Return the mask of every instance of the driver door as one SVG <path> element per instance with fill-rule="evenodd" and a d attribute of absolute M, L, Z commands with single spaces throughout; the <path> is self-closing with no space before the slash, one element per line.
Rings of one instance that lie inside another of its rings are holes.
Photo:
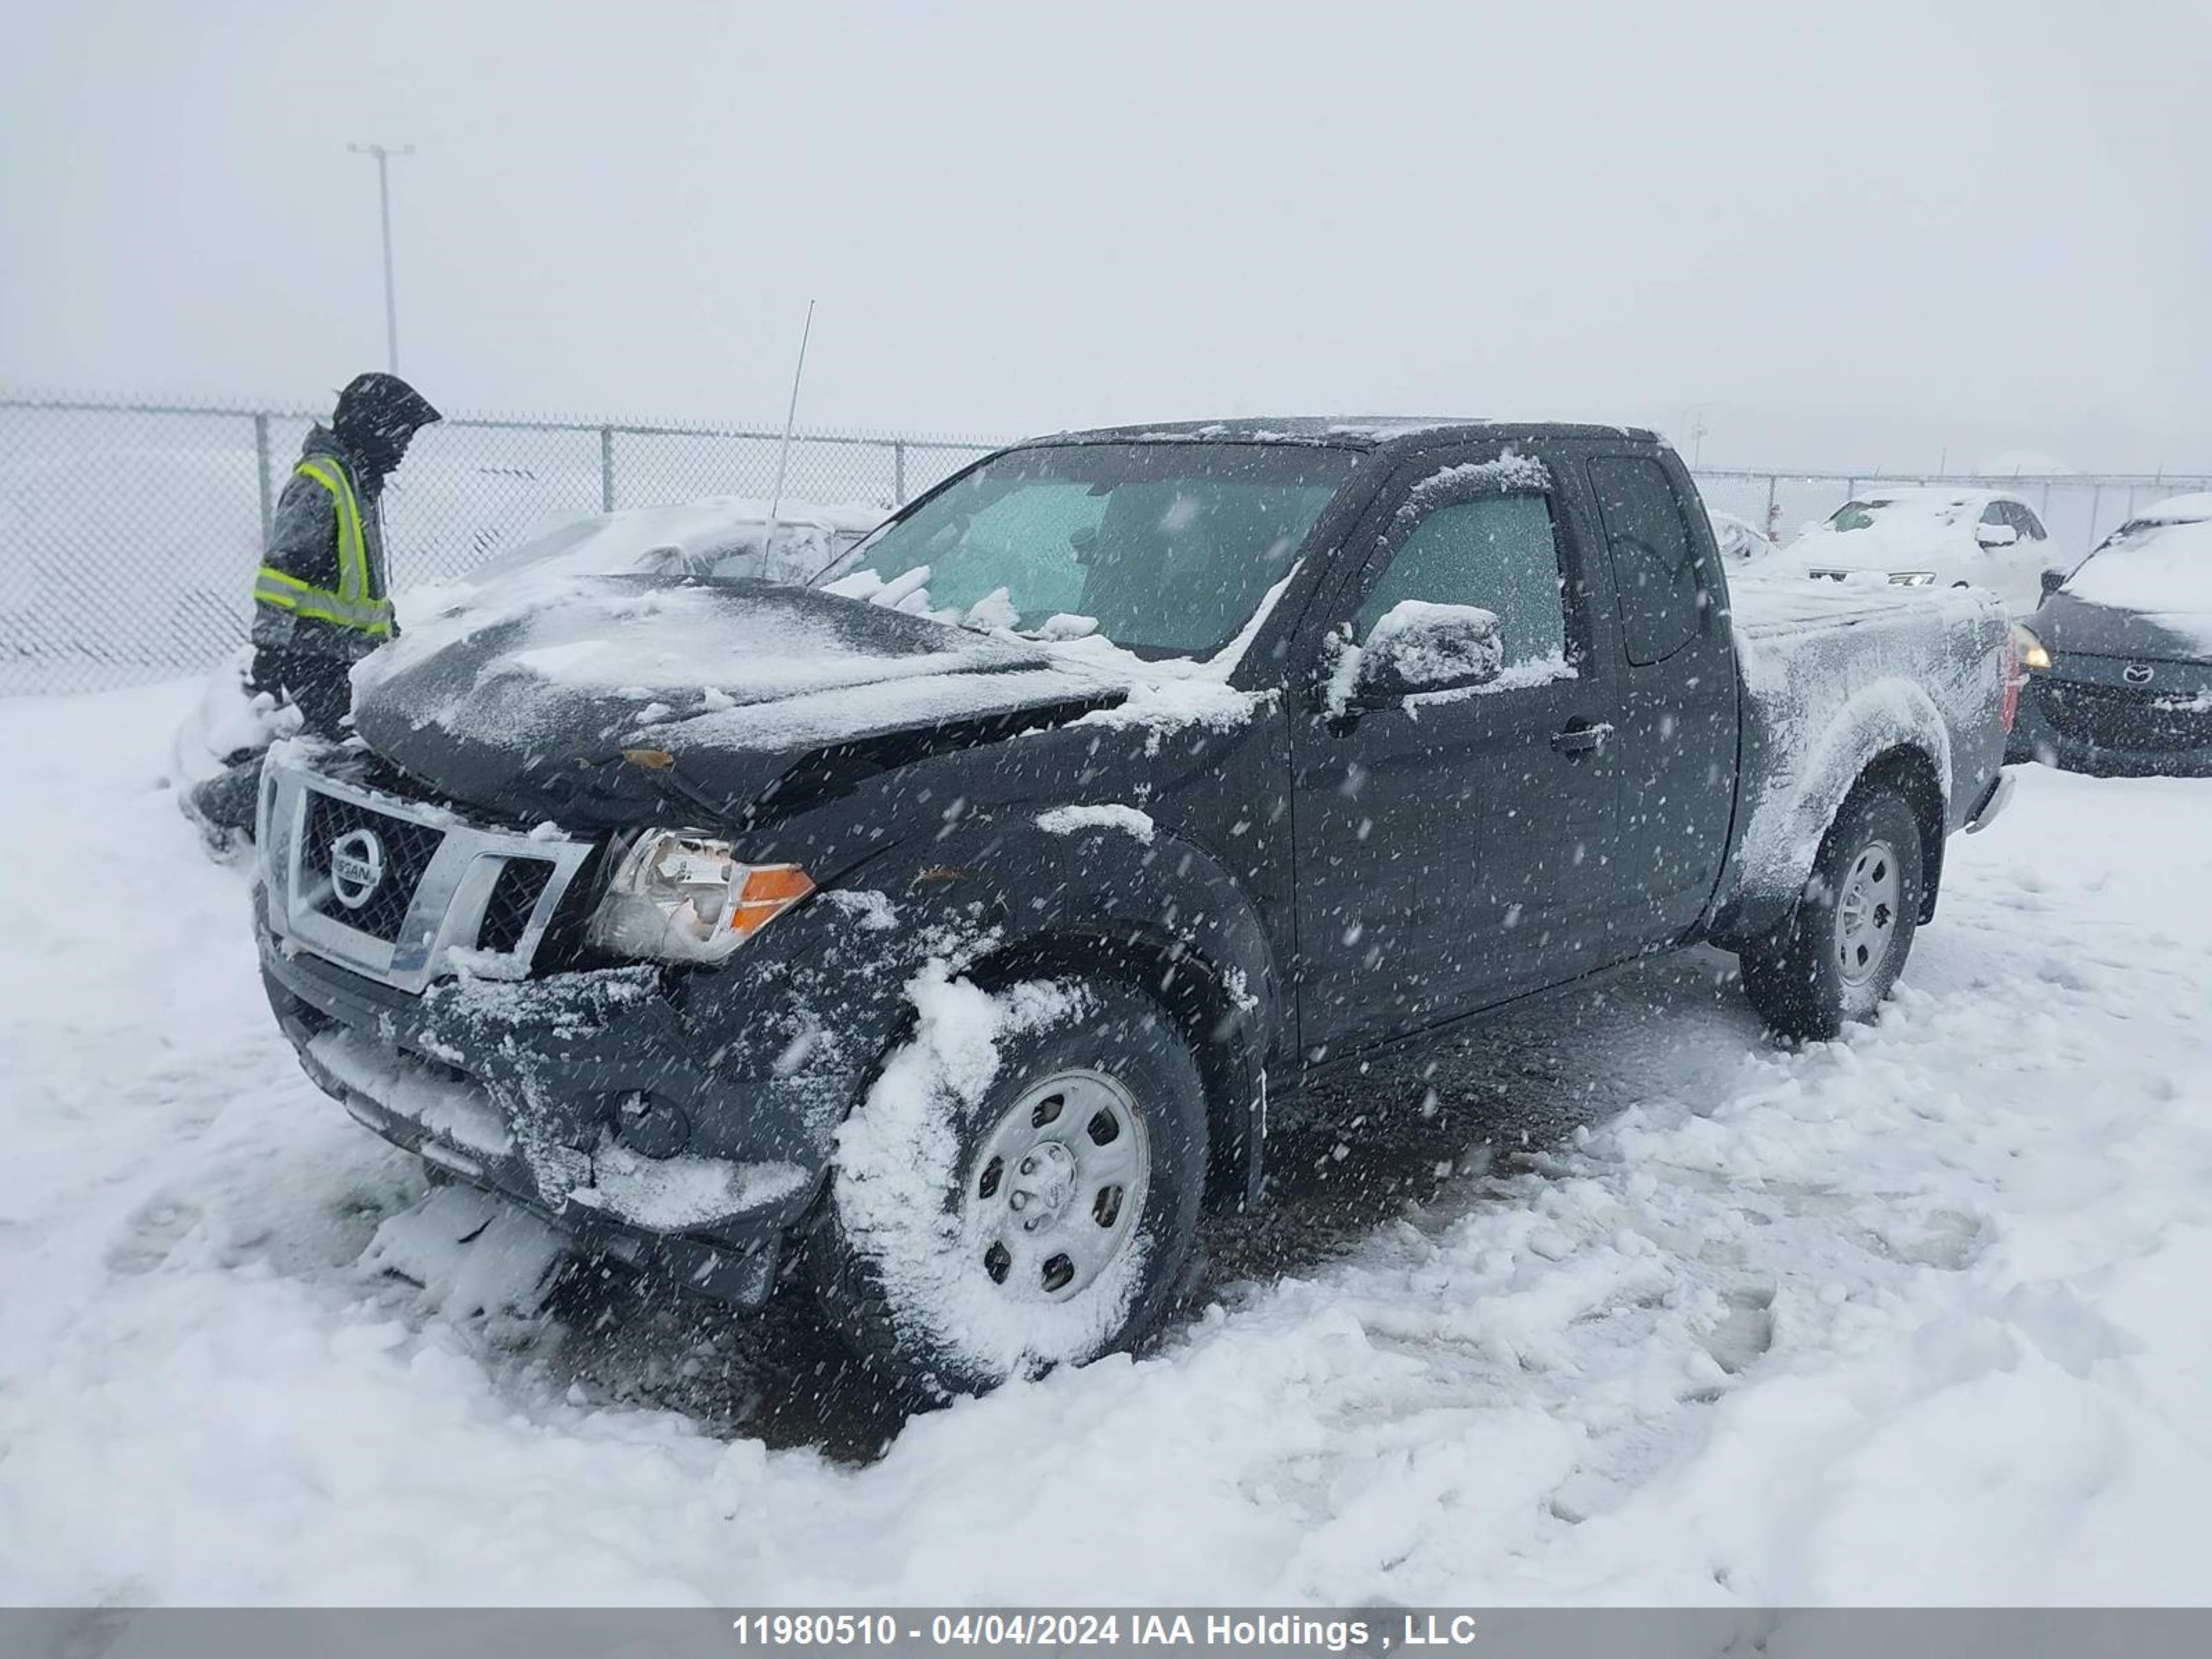
<path fill-rule="evenodd" d="M 1589 674 L 1586 604 L 1571 576 L 1565 518 L 1551 489 L 1501 482 L 1463 464 L 1491 457 L 1456 456 L 1427 464 L 1384 508 L 1384 531 L 1371 556 L 1326 603 L 1319 630 L 1323 640 L 1363 644 L 1378 621 L 1402 600 L 1481 607 L 1498 616 L 1504 651 L 1502 673 L 1487 685 L 1358 705 L 1343 696 L 1343 678 L 1305 701 L 1292 719 L 1300 1036 L 1310 1061 L 1429 1026 L 1587 969 L 1566 918 L 1601 897 L 1614 828 L 1613 771 L 1602 757 L 1608 733 L 1608 689 Z M 1325 687 L 1343 647 L 1323 644 L 1319 669 Z"/>

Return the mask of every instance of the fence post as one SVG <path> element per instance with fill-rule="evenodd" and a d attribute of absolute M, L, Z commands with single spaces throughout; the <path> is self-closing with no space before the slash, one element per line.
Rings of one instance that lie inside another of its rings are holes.
<path fill-rule="evenodd" d="M 259 504 L 263 547 L 267 549 L 273 538 L 273 504 L 269 416 L 266 411 L 258 411 L 253 415 Z"/>
<path fill-rule="evenodd" d="M 1777 498 L 1778 479 L 1776 475 L 1769 474 L 1765 513 L 1762 530 L 1770 541 L 1778 540 L 1777 510 Z"/>
<path fill-rule="evenodd" d="M 906 501 L 906 445 L 902 441 L 894 441 L 893 447 L 895 477 L 894 506 L 903 506 Z"/>
<path fill-rule="evenodd" d="M 600 430 L 602 512 L 611 513 L 615 510 L 615 498 L 613 465 L 613 428 L 610 425 L 603 425 Z"/>

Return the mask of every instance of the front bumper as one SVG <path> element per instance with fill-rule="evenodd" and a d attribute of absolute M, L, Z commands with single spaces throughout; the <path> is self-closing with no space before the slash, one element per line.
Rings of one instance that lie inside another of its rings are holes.
<path fill-rule="evenodd" d="M 2059 769 L 2111 776 L 2212 776 L 2212 671 L 2204 673 L 2204 689 L 2185 695 L 2168 688 L 2137 689 L 2119 679 L 2120 665 L 2099 663 L 2083 671 L 2062 658 L 2056 670 L 2033 674 L 2022 695 L 2017 721 L 2008 746 L 2008 760 L 2038 760 Z"/>
<path fill-rule="evenodd" d="M 921 936 L 894 924 L 883 896 L 827 890 L 796 908 L 720 968 L 688 971 L 647 964 L 574 969 L 593 843 L 483 824 L 376 786 L 345 759 L 277 753 L 266 769 L 260 805 L 261 882 L 253 904 L 264 980 L 274 1012 L 312 1079 L 375 1132 L 463 1180 L 526 1205 L 592 1250 L 619 1256 L 734 1302 L 758 1303 L 771 1287 L 786 1240 L 808 1223 L 842 1121 L 887 1040 Z"/>
<path fill-rule="evenodd" d="M 822 1143 L 789 1098 L 721 1089 L 695 1058 L 697 1041 L 649 968 L 561 975 L 515 987 L 449 981 L 420 999 L 398 994 L 284 945 L 261 928 L 262 970 L 271 1007 L 309 1078 L 374 1132 L 457 1178 L 511 1200 L 547 1219 L 586 1254 L 607 1255 L 731 1302 L 757 1306 L 771 1291 L 787 1235 L 802 1224 L 819 1187 L 823 1162 L 809 1150 Z M 671 1111 L 690 1129 L 684 1148 L 656 1159 L 624 1139 L 643 1118 L 642 1102 L 665 1133 Z M 713 1104 L 723 1110 L 693 1127 Z"/>

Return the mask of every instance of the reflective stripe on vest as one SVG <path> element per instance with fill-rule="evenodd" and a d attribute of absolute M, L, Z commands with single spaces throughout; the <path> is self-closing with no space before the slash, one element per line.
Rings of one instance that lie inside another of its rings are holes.
<path fill-rule="evenodd" d="M 337 520 L 339 581 L 337 591 L 319 588 L 265 563 L 258 573 L 253 599 L 278 610 L 379 636 L 390 635 L 393 610 L 388 599 L 372 595 L 363 523 L 349 477 L 342 465 L 322 457 L 302 460 L 295 469 L 295 476 L 310 478 L 331 493 Z"/>

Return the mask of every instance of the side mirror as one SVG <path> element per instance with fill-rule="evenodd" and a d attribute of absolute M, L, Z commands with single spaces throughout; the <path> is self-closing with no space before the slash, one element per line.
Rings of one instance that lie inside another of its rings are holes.
<path fill-rule="evenodd" d="M 1503 666 L 1504 645 L 1496 614 L 1477 607 L 1406 600 L 1393 607 L 1374 627 L 1360 652 L 1352 688 L 1352 702 L 1363 706 L 1388 705 L 1415 694 L 1466 689 L 1486 684 L 1496 678 Z"/>
<path fill-rule="evenodd" d="M 2013 546 L 2019 540 L 2019 532 L 2014 526 L 1983 523 L 1977 526 L 1976 538 L 1980 546 L 1988 550 Z"/>
<path fill-rule="evenodd" d="M 2069 573 L 2064 570 L 2045 569 L 2040 574 L 2040 597 L 2045 599 L 2051 598 L 2064 584 Z"/>

